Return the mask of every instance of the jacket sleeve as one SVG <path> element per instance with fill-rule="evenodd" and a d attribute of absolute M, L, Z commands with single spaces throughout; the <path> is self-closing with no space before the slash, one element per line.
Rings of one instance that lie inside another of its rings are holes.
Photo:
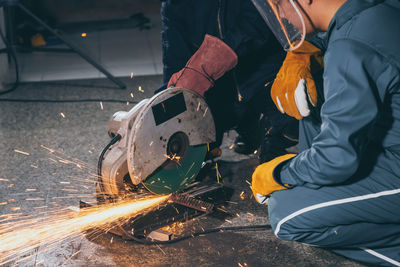
<path fill-rule="evenodd" d="M 171 76 L 183 68 L 188 60 L 193 54 L 193 49 L 190 44 L 190 36 L 188 32 L 187 24 L 189 23 L 183 12 L 179 10 L 186 10 L 187 3 L 183 1 L 163 1 L 161 7 L 162 29 L 161 35 L 162 39 L 163 69 L 163 85 L 161 88 L 165 89 Z"/>
<path fill-rule="evenodd" d="M 347 180 L 357 171 L 362 154 L 368 142 L 368 136 L 377 118 L 378 111 L 385 93 L 379 91 L 376 85 L 377 74 L 381 71 L 377 69 L 384 65 L 379 55 L 364 45 L 351 40 L 338 40 L 331 44 L 325 55 L 324 88 L 325 101 L 321 109 L 321 116 L 322 122 L 320 132 L 314 139 L 310 148 L 302 152 L 282 168 L 280 175 L 280 182 L 294 186 L 307 184 L 311 186 L 332 185 L 341 183 Z"/>

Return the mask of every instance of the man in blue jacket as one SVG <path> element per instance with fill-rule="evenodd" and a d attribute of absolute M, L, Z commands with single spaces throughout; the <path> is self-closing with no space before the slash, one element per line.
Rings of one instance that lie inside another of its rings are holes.
<path fill-rule="evenodd" d="M 258 148 L 263 132 L 259 124 L 260 115 L 264 114 L 268 119 L 268 128 L 274 128 L 269 133 L 274 136 L 268 136 L 263 149 L 264 161 L 285 153 L 285 148 L 297 144 L 298 126 L 297 121 L 279 112 L 269 97 L 269 92 L 273 81 L 283 61 L 285 54 L 277 41 L 251 2 L 247 0 L 167 0 L 162 3 L 162 17 L 163 29 L 162 34 L 164 74 L 164 84 L 161 89 L 165 89 L 169 85 L 185 87 L 189 90 L 196 86 L 200 91 L 212 88 L 204 94 L 213 114 L 217 130 L 217 146 L 221 143 L 223 132 L 233 127 L 238 131 L 239 137 L 236 141 L 235 151 L 246 154 L 251 153 Z M 237 61 L 233 60 L 233 53 L 237 55 Z M 226 62 L 236 62 L 232 66 Z M 180 79 L 177 84 L 177 76 L 178 72 Z M 228 44 L 228 48 L 221 43 Z M 228 51 L 230 47 L 234 51 Z M 201 81 L 202 76 L 205 80 Z"/>
<path fill-rule="evenodd" d="M 268 203 L 270 221 L 276 236 L 283 239 L 328 248 L 337 253 L 359 261 L 387 266 L 400 266 L 400 48 L 400 2 L 395 0 L 252 0 L 286 49 L 294 52 L 301 46 L 306 34 L 321 31 L 325 46 L 323 83 L 323 101 L 320 112 L 321 123 L 309 116 L 300 121 L 300 154 L 282 156 L 258 166 L 253 175 L 252 190 L 258 202 L 264 202 L 271 193 Z M 307 89 L 303 81 L 292 86 L 301 90 L 285 88 L 284 97 L 276 101 L 282 110 L 301 111 L 309 103 L 303 100 Z"/>

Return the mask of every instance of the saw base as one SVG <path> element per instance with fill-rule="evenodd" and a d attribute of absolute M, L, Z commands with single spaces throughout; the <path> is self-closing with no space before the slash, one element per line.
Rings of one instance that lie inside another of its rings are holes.
<path fill-rule="evenodd" d="M 167 203 L 158 209 L 151 211 L 143 215 L 139 215 L 130 219 L 127 223 L 121 224 L 117 222 L 115 227 L 107 232 L 120 236 L 125 240 L 142 239 L 146 239 L 151 232 L 163 227 L 170 225 L 177 222 L 184 222 L 188 220 L 205 214 L 205 213 L 183 205 L 174 203 Z M 230 200 L 233 194 L 233 189 L 226 187 L 219 183 L 206 184 L 200 182 L 196 182 L 191 185 L 191 187 L 184 192 L 195 198 L 218 205 Z M 83 208 L 88 207 L 88 203 L 80 202 L 80 207 Z"/>

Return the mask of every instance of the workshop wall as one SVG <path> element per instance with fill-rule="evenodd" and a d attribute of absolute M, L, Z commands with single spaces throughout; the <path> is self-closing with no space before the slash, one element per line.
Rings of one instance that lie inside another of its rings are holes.
<path fill-rule="evenodd" d="M 61 23 L 83 21 L 88 21 L 128 17 L 133 14 L 141 12 L 147 14 L 158 14 L 160 11 L 161 0 L 67 0 L 69 1 L 61 0 L 26 0 L 22 1 L 32 9 L 40 11 L 44 17 L 51 18 L 54 22 Z"/>

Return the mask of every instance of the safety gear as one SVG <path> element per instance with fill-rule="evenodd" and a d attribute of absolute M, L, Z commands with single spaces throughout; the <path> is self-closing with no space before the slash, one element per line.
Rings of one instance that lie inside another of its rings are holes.
<path fill-rule="evenodd" d="M 260 196 L 267 196 L 276 191 L 286 189 L 290 186 L 287 185 L 283 186 L 278 183 L 274 178 L 273 172 L 278 165 L 285 161 L 290 159 L 297 155 L 293 154 L 288 154 L 281 156 L 274 159 L 273 160 L 258 166 L 254 172 L 252 176 L 252 190 L 255 197 L 260 204 L 264 204 L 260 200 L 263 198 Z"/>
<path fill-rule="evenodd" d="M 310 115 L 310 111 L 309 102 L 314 108 L 317 104 L 317 89 L 312 74 L 320 72 L 323 68 L 323 59 L 321 50 L 314 46 L 306 40 L 300 48 L 293 52 L 288 52 L 285 60 L 275 80 L 271 89 L 271 97 L 280 111 L 299 120 Z"/>
<path fill-rule="evenodd" d="M 203 96 L 206 91 L 213 86 L 215 81 L 222 77 L 225 73 L 233 68 L 237 65 L 238 59 L 236 54 L 229 46 L 219 39 L 213 36 L 206 34 L 203 43 L 193 56 L 189 60 L 184 68 L 180 71 L 172 75 L 167 87 L 174 86 L 190 89 L 198 93 Z"/>
<path fill-rule="evenodd" d="M 322 41 L 326 49 L 325 56 L 323 96 L 325 100 L 321 108 L 321 122 L 308 117 L 300 121 L 300 130 L 299 155 L 283 166 L 280 172 L 280 182 L 295 186 L 292 190 L 285 190 L 274 193 L 269 200 L 269 220 L 276 236 L 283 239 L 297 241 L 313 246 L 323 247 L 343 256 L 377 266 L 400 266 L 400 101 L 400 84 L 399 80 L 400 62 L 400 51 L 397 44 L 400 43 L 400 0 L 348 0 L 340 7 L 331 21 Z"/>
<path fill-rule="evenodd" d="M 278 40 L 286 51 L 292 51 L 300 47 L 304 41 L 306 34 L 306 29 L 304 19 L 299 9 L 293 0 L 252 0 L 252 1 L 267 24 Z"/>

